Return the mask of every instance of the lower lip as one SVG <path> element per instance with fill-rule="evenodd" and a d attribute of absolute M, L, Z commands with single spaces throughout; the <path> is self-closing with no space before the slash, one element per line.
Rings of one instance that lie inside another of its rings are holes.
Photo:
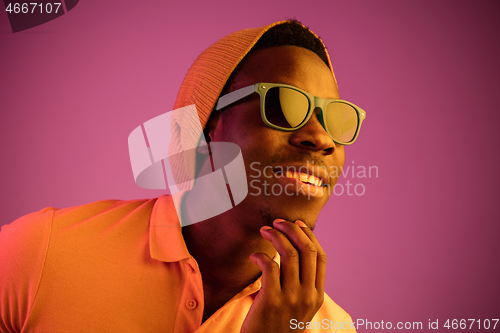
<path fill-rule="evenodd" d="M 293 178 L 289 178 L 279 175 L 274 174 L 275 178 L 283 187 L 283 191 L 285 195 L 303 195 L 309 198 L 321 198 L 325 196 L 326 192 L 326 186 L 317 186 L 310 184 L 304 183 L 298 180 Z"/>

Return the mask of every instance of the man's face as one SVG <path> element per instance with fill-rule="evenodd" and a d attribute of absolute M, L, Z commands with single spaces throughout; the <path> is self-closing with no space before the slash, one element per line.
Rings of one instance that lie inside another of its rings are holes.
<path fill-rule="evenodd" d="M 313 227 L 319 213 L 329 198 L 345 160 L 344 147 L 334 143 L 319 122 L 317 109 L 307 123 L 297 131 L 287 132 L 269 128 L 261 119 L 258 93 L 251 96 L 238 102 L 233 106 L 212 116 L 208 126 L 212 141 L 233 142 L 241 148 L 245 164 L 249 188 L 248 197 L 233 209 L 240 210 L 247 216 L 256 216 L 252 226 L 272 225 L 272 221 L 277 218 L 293 221 L 299 219 Z M 318 97 L 327 98 L 340 98 L 332 73 L 322 60 L 314 52 L 290 45 L 259 50 L 251 54 L 246 60 L 244 70 L 236 76 L 230 91 L 260 82 L 288 84 L 306 91 Z M 323 186 L 317 186 L 320 178 Z"/>

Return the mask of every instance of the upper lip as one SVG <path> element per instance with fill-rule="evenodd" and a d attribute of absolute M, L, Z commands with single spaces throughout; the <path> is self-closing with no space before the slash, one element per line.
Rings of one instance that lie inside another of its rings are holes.
<path fill-rule="evenodd" d="M 307 173 L 308 175 L 312 175 L 319 178 L 323 184 L 320 185 L 325 186 L 330 183 L 330 178 L 325 166 L 311 165 L 308 162 L 308 165 L 300 164 L 290 164 L 277 166 L 273 168 L 273 172 L 279 172 L 294 171 L 303 173 Z"/>

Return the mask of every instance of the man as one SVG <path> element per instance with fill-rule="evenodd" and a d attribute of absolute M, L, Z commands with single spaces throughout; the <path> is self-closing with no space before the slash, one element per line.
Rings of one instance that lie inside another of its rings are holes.
<path fill-rule="evenodd" d="M 328 200 L 344 161 L 344 144 L 351 144 L 356 138 L 365 112 L 347 102 L 339 102 L 338 90 L 326 49 L 318 37 L 296 21 L 284 21 L 260 28 L 243 30 L 227 36 L 202 53 L 190 69 L 179 92 L 175 108 L 195 104 L 207 142 L 233 142 L 241 149 L 248 181 L 252 186 L 246 198 L 232 209 L 198 223 L 180 225 L 171 197 L 165 196 L 153 200 L 119 201 L 102 201 L 82 206 L 64 209 L 49 208 L 26 216 L 3 228 L 0 234 L 0 266 L 4 270 L 0 275 L 1 332 L 286 332 L 353 331 L 350 316 L 324 294 L 326 255 L 312 232 L 319 212 Z M 284 190 L 278 195 L 265 191 L 277 186 Z M 183 198 L 184 203 L 190 200 L 189 191 Z"/>

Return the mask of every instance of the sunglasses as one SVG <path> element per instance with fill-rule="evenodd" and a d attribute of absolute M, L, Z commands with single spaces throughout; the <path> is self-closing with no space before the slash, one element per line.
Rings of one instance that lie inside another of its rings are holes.
<path fill-rule="evenodd" d="M 366 112 L 352 103 L 338 99 L 326 99 L 315 96 L 305 91 L 290 85 L 275 83 L 257 83 L 220 96 L 215 108 L 216 112 L 254 93 L 259 93 L 260 99 L 261 117 L 265 124 L 272 128 L 284 131 L 295 131 L 304 126 L 310 118 L 316 108 L 320 109 L 318 119 L 325 130 L 335 143 L 342 145 L 350 145 L 357 139 L 362 122 L 366 116 Z"/>

